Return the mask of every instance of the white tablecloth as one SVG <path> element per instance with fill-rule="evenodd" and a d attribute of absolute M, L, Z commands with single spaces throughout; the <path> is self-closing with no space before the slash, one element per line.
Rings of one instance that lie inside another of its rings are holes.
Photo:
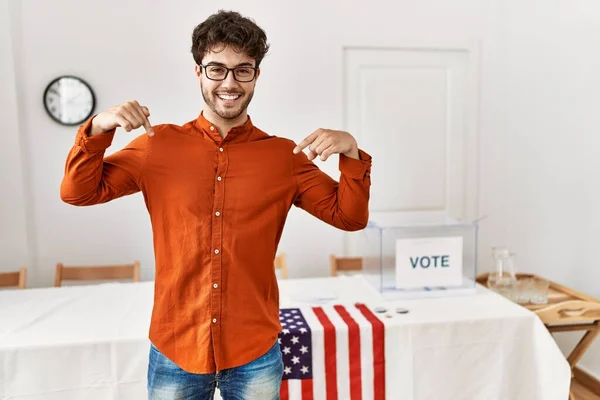
<path fill-rule="evenodd" d="M 524 400 L 565 400 L 568 396 L 571 370 L 552 338 L 535 315 L 503 298 L 482 288 L 475 296 L 416 300 L 388 303 L 360 276 L 290 280 L 280 282 L 281 307 L 303 307 L 363 303 L 370 307 L 384 306 L 392 312 L 378 315 L 385 324 L 386 398 L 397 400 L 423 399 Z M 149 342 L 147 338 L 153 295 L 153 282 L 131 284 L 110 284 L 0 292 L 0 399 L 55 400 L 145 399 Z M 409 314 L 394 314 L 395 307 L 408 308 Z"/>

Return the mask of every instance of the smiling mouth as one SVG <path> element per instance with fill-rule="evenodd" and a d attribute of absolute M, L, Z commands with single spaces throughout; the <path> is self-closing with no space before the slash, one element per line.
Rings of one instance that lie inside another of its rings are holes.
<path fill-rule="evenodd" d="M 240 98 L 242 96 L 239 94 L 217 94 L 217 97 L 224 101 L 234 101 Z"/>

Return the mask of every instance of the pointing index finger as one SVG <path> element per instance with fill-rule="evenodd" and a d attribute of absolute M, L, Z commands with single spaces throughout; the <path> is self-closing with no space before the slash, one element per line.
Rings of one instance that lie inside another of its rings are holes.
<path fill-rule="evenodd" d="M 318 131 L 315 131 L 303 140 L 294 148 L 293 153 L 296 154 L 300 153 L 300 152 L 314 141 L 318 135 Z"/>
<path fill-rule="evenodd" d="M 150 115 L 148 108 L 144 106 L 140 106 L 139 108 L 141 112 L 140 113 L 143 119 L 143 126 L 149 136 L 153 136 L 154 132 L 148 118 Z"/>
<path fill-rule="evenodd" d="M 146 132 L 149 136 L 153 136 L 154 134 L 154 132 L 150 123 L 147 117 L 144 114 L 144 123 L 143 125 L 146 131 Z"/>

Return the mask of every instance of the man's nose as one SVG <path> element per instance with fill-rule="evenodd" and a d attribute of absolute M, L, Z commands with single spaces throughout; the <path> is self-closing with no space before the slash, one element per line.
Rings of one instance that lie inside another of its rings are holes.
<path fill-rule="evenodd" d="M 229 88 L 236 87 L 238 84 L 234 77 L 234 73 L 233 70 L 229 70 L 225 79 L 225 80 L 222 81 L 222 87 Z"/>

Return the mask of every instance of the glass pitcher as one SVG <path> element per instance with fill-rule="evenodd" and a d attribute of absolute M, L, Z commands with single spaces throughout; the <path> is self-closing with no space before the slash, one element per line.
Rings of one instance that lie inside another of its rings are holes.
<path fill-rule="evenodd" d="M 487 284 L 488 288 L 512 300 L 516 300 L 517 292 L 517 282 L 515 266 L 515 253 L 512 253 L 509 248 L 503 246 L 501 247 L 492 247 L 492 255 L 494 259 L 494 270 L 488 275 Z"/>

